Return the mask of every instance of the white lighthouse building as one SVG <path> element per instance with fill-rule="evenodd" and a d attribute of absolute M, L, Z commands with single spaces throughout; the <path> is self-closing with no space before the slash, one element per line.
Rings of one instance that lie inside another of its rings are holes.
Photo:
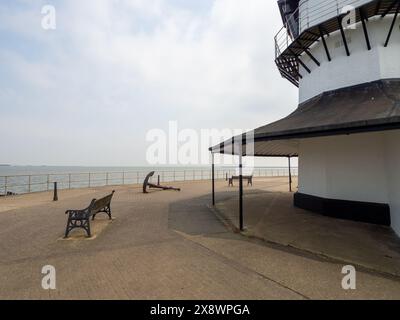
<path fill-rule="evenodd" d="M 298 191 L 294 196 L 294 205 L 302 208 L 329 216 L 391 226 L 396 233 L 400 235 L 400 19 L 400 0 L 278 0 L 284 26 L 275 37 L 276 64 L 282 76 L 299 88 L 299 104 L 296 110 L 286 118 L 254 130 L 254 152 L 248 152 L 247 143 L 242 137 L 234 140 L 242 144 L 242 148 L 229 148 L 229 153 L 239 153 L 230 150 L 242 150 L 240 156 L 282 156 L 299 158 L 299 180 Z M 231 140 L 209 149 L 214 153 L 227 153 Z"/>

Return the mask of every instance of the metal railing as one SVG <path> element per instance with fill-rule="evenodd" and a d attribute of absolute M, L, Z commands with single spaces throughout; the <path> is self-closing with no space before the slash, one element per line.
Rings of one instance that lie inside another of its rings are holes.
<path fill-rule="evenodd" d="M 299 8 L 294 12 L 293 12 L 291 16 L 287 18 L 287 21 L 291 21 L 291 24 L 287 23 L 282 26 L 282 27 L 275 36 L 274 38 L 275 46 L 275 58 L 278 58 L 290 45 L 295 40 L 298 35 L 291 31 L 291 25 L 295 25 L 299 26 Z"/>
<path fill-rule="evenodd" d="M 301 2 L 297 10 L 291 14 L 291 16 L 286 19 L 287 23 L 279 30 L 274 39 L 275 41 L 275 58 L 279 57 L 293 42 L 301 33 L 310 28 L 341 14 L 342 14 L 342 9 L 348 6 L 352 6 L 355 8 L 366 3 L 376 1 L 374 0 L 325 0 L 316 5 L 309 7 L 309 1 Z"/>
<path fill-rule="evenodd" d="M 123 172 L 103 172 L 69 173 L 38 174 L 22 175 L 16 175 L 0 176 L 0 195 L 6 195 L 23 194 L 36 192 L 51 191 L 54 187 L 54 182 L 58 183 L 58 189 L 72 189 L 97 187 L 113 185 L 112 186 L 134 184 L 141 184 L 149 171 L 125 171 Z M 165 170 L 157 171 L 150 182 L 156 183 L 159 175 L 161 183 L 168 182 L 205 180 L 211 180 L 211 169 L 183 169 L 181 170 Z M 261 177 L 288 176 L 288 168 L 282 167 L 261 167 L 253 169 L 253 176 Z M 216 168 L 215 173 L 216 179 L 224 179 L 228 176 L 237 175 L 237 168 Z M 292 168 L 292 175 L 296 176 L 298 173 L 298 168 Z"/>

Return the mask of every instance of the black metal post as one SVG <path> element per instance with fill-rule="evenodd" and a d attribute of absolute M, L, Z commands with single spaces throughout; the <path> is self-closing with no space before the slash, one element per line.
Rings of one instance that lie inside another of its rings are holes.
<path fill-rule="evenodd" d="M 309 73 L 311 73 L 311 71 L 299 57 L 296 53 L 289 49 L 289 50 L 298 63 Z"/>
<path fill-rule="evenodd" d="M 214 153 L 212 153 L 212 205 L 215 206 L 215 170 L 214 157 Z"/>
<path fill-rule="evenodd" d="M 312 59 L 317 66 L 320 66 L 320 62 L 305 48 L 303 47 L 304 52 L 311 58 L 309 59 Z"/>
<path fill-rule="evenodd" d="M 360 7 L 359 11 L 362 23 L 364 35 L 366 40 L 367 45 L 367 49 L 370 50 L 371 50 L 371 46 L 369 38 L 368 31 L 366 25 L 366 20 L 363 9 L 361 8 Z"/>
<path fill-rule="evenodd" d="M 323 31 L 321 27 L 319 27 L 320 36 L 322 40 L 323 44 L 328 60 L 329 61 L 331 61 L 331 57 L 330 54 L 326 41 L 324 37 Z"/>
<path fill-rule="evenodd" d="M 289 155 L 288 159 L 288 163 L 289 175 L 289 192 L 292 192 L 292 181 L 291 166 L 291 158 Z"/>
<path fill-rule="evenodd" d="M 58 201 L 58 197 L 57 186 L 57 182 L 54 182 L 54 188 L 53 201 Z"/>
<path fill-rule="evenodd" d="M 339 25 L 342 38 L 345 48 L 347 56 L 350 56 L 350 52 L 349 49 L 348 44 L 345 33 L 343 26 L 343 16 L 339 16 L 341 17 L 338 17 L 338 23 Z"/>
<path fill-rule="evenodd" d="M 159 187 L 160 185 L 160 175 L 158 175 L 157 184 Z"/>
<path fill-rule="evenodd" d="M 242 155 L 242 149 L 240 146 L 239 165 L 239 223 L 240 231 L 242 231 L 244 230 L 243 221 L 243 174 Z"/>
<path fill-rule="evenodd" d="M 387 47 L 392 34 L 393 29 L 395 25 L 396 20 L 398 16 L 400 8 L 400 2 L 399 2 L 394 16 L 390 27 L 388 35 L 385 42 L 384 47 Z"/>

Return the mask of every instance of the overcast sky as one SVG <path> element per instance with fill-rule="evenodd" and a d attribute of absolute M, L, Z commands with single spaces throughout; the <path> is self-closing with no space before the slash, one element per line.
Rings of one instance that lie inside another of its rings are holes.
<path fill-rule="evenodd" d="M 297 106 L 297 88 L 281 78 L 274 64 L 274 34 L 282 27 L 276 0 L 69 0 L 61 1 L 19 0 L 6 0 L 0 2 L 0 132 L 2 143 L 0 163 L 40 165 L 146 165 L 146 132 L 155 128 L 167 130 L 169 121 L 177 121 L 179 129 L 196 129 L 216 128 L 247 129 L 254 128 L 285 116 Z M 44 30 L 41 25 L 42 18 L 41 9 L 46 3 L 56 7 L 57 30 Z"/>

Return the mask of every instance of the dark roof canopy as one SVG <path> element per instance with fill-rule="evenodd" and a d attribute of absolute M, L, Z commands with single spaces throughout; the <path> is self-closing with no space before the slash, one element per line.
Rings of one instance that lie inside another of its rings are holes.
<path fill-rule="evenodd" d="M 326 92 L 301 104 L 292 114 L 280 120 L 256 129 L 251 133 L 254 137 L 254 156 L 297 156 L 298 139 L 314 137 L 396 129 L 400 129 L 400 79 L 389 79 L 376 81 L 332 91 Z M 210 148 L 210 151 L 217 153 L 227 153 L 238 154 L 232 151 L 232 139 Z M 234 138 L 235 142 L 242 140 L 244 145 L 248 144 L 244 139 L 244 135 Z M 243 147 L 243 154 L 252 154 Z"/>

